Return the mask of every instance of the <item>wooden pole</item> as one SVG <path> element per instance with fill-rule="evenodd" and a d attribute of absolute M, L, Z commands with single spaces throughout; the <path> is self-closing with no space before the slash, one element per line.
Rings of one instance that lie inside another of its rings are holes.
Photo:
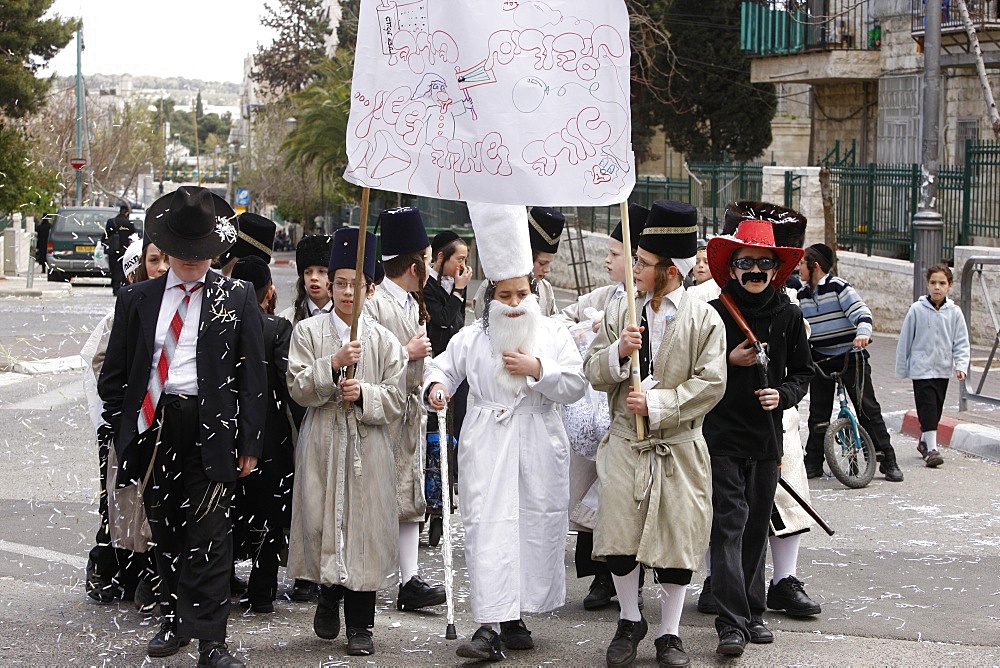
<path fill-rule="evenodd" d="M 361 212 L 356 259 L 356 266 L 354 286 L 354 307 L 352 311 L 352 318 L 350 336 L 350 341 L 357 340 L 358 326 L 362 302 L 361 295 L 365 285 L 364 266 L 367 224 L 369 205 L 370 191 L 369 187 L 364 187 L 362 193 Z M 351 365 L 347 370 L 347 379 L 353 379 L 356 365 Z M 350 402 L 344 401 L 345 410 L 349 408 Z"/>
<path fill-rule="evenodd" d="M 624 201 L 620 205 L 625 264 L 625 289 L 628 308 L 629 326 L 637 326 L 636 308 L 634 290 L 632 255 L 632 250 L 628 212 L 628 202 Z M 638 351 L 634 351 L 631 356 L 631 378 L 633 391 L 641 391 L 641 380 L 639 357 Z M 636 415 L 636 426 L 637 436 L 639 440 L 645 439 L 645 425 L 643 416 Z"/>

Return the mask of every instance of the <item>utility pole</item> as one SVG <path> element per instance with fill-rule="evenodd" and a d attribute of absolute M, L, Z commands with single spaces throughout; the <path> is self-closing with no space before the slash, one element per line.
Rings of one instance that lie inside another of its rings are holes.
<path fill-rule="evenodd" d="M 941 82 L 940 58 L 941 44 L 941 0 L 926 0 L 925 10 L 924 59 L 924 80 L 922 122 L 922 180 L 918 210 L 912 220 L 914 244 L 913 265 L 913 300 L 917 299 L 925 290 L 924 274 L 929 267 L 939 262 L 943 243 L 943 219 L 937 208 L 939 149 L 939 125 Z"/>
<path fill-rule="evenodd" d="M 194 133 L 195 151 L 196 157 L 197 183 L 200 187 L 202 177 L 200 167 L 200 152 L 198 132 L 198 105 L 196 100 L 192 113 L 193 117 Z M 198 94 L 198 99 L 200 99 L 200 88 Z"/>
<path fill-rule="evenodd" d="M 76 159 L 83 159 L 82 139 L 83 135 L 83 102 L 82 58 L 83 44 L 82 30 L 78 30 L 76 44 L 77 63 L 76 82 Z M 76 169 L 76 206 L 83 206 L 83 194 L 82 169 Z"/>

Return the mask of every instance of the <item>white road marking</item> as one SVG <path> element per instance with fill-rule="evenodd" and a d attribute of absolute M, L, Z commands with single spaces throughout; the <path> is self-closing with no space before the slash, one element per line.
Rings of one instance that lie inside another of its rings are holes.
<path fill-rule="evenodd" d="M 14 403 L 0 403 L 0 408 L 8 410 L 51 410 L 68 404 L 72 404 L 83 400 L 84 396 L 83 381 L 81 379 L 60 386 L 48 392 L 43 393 L 31 398 Z"/>
<path fill-rule="evenodd" d="M 7 541 L 0 539 L 0 551 L 9 552 L 52 562 L 56 562 L 66 564 L 75 568 L 86 568 L 87 559 L 80 556 L 67 554 L 44 548 Z"/>

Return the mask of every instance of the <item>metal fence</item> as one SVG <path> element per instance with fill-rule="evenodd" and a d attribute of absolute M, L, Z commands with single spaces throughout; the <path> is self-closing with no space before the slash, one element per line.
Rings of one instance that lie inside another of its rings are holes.
<path fill-rule="evenodd" d="M 628 199 L 629 203 L 642 205 L 648 208 L 655 200 L 671 199 L 691 202 L 692 179 L 673 179 L 656 176 L 638 176 L 633 190 Z M 576 207 L 575 212 L 579 220 L 581 229 L 608 234 L 612 231 L 621 219 L 619 205 L 608 207 Z"/>
<path fill-rule="evenodd" d="M 723 225 L 725 209 L 728 204 L 740 200 L 761 200 L 763 188 L 763 166 L 771 166 L 775 163 L 753 162 L 725 162 L 717 163 L 696 162 L 688 164 L 688 169 L 693 175 L 693 197 L 689 201 L 699 209 L 699 216 L 701 223 L 701 236 L 705 236 L 709 233 L 717 234 Z"/>
<path fill-rule="evenodd" d="M 803 2 L 792 2 L 788 0 L 754 0 L 741 3 L 741 49 L 752 55 L 783 55 L 818 50 L 876 50 L 881 48 L 881 25 L 873 16 L 874 0 L 851 1 L 847 0 L 807 0 Z"/>

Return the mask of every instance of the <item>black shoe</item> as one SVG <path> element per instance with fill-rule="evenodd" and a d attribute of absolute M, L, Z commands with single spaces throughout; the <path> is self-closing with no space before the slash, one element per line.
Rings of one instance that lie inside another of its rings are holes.
<path fill-rule="evenodd" d="M 793 617 L 806 617 L 821 614 L 821 606 L 813 601 L 805 594 L 803 583 L 793 576 L 787 576 L 777 583 L 771 583 L 768 588 L 766 602 L 769 609 L 780 610 Z"/>
<path fill-rule="evenodd" d="M 746 640 L 740 632 L 733 629 L 731 629 L 721 634 L 716 651 L 719 654 L 735 657 L 741 656 L 744 652 L 746 644 Z"/>
<path fill-rule="evenodd" d="M 347 630 L 347 646 L 346 651 L 347 655 L 360 656 L 373 655 L 374 649 L 372 631 L 366 628 L 349 628 Z"/>
<path fill-rule="evenodd" d="M 318 587 L 316 583 L 303 580 L 295 580 L 289 599 L 295 602 L 311 602 L 317 594 Z"/>
<path fill-rule="evenodd" d="M 586 610 L 593 610 L 602 608 L 610 604 L 612 599 L 616 594 L 611 574 L 606 573 L 596 575 L 590 586 L 588 594 L 583 601 L 583 605 Z"/>
<path fill-rule="evenodd" d="M 702 613 L 716 615 L 718 611 L 712 590 L 711 583 L 711 576 L 705 578 L 702 590 L 697 601 L 697 610 Z"/>
<path fill-rule="evenodd" d="M 230 584 L 230 593 L 232 597 L 239 597 L 246 593 L 248 586 L 247 582 L 237 577 L 235 573 L 231 575 Z"/>
<path fill-rule="evenodd" d="M 340 613 L 339 608 L 341 599 L 344 591 L 339 587 L 329 587 L 323 586 L 321 589 L 314 617 L 314 631 L 318 637 L 329 640 L 335 639 L 339 635 L 340 629 Z"/>
<path fill-rule="evenodd" d="M 160 631 L 148 642 L 147 649 L 147 655 L 152 658 L 163 658 L 171 656 L 175 654 L 183 647 L 189 644 L 190 639 L 182 639 L 177 636 L 176 627 L 171 622 L 164 620 L 161 624 Z"/>
<path fill-rule="evenodd" d="M 943 464 L 943 458 L 938 450 L 934 449 L 927 452 L 924 460 L 927 467 L 934 468 Z"/>
<path fill-rule="evenodd" d="M 529 650 L 534 648 L 534 644 L 531 638 L 531 633 L 526 627 L 522 619 L 512 621 L 501 622 L 500 639 L 507 649 L 514 650 Z"/>
<path fill-rule="evenodd" d="M 446 603 L 446 593 L 443 586 L 430 586 L 417 576 L 413 576 L 405 585 L 400 586 L 397 599 L 397 609 L 401 611 L 408 610 L 415 610 L 421 608 Z"/>
<path fill-rule="evenodd" d="M 111 581 L 105 580 L 98 571 L 95 562 L 89 559 L 86 566 L 85 583 L 85 589 L 88 597 L 97 603 L 104 605 L 112 603 L 121 595 L 120 589 L 116 584 Z"/>
<path fill-rule="evenodd" d="M 823 477 L 823 468 L 821 467 L 817 468 L 807 467 L 806 470 L 807 479 L 814 479 Z"/>
<path fill-rule="evenodd" d="M 774 637 L 772 633 L 765 624 L 762 618 L 751 618 L 748 628 L 750 636 L 750 642 L 754 644 L 769 644 L 774 641 Z"/>
<path fill-rule="evenodd" d="M 458 657 L 490 661 L 499 661 L 505 658 L 501 646 L 500 636 L 490 628 L 480 627 L 473 635 L 470 640 L 462 643 L 455 649 Z"/>
<path fill-rule="evenodd" d="M 147 578 L 143 578 L 139 582 L 136 588 L 134 599 L 135 608 L 145 617 L 149 617 L 154 614 L 158 603 L 157 596 L 151 580 Z"/>
<path fill-rule="evenodd" d="M 656 655 L 658 665 L 662 667 L 669 666 L 686 666 L 690 664 L 690 658 L 685 652 L 680 638 L 674 635 L 667 634 L 655 639 Z"/>
<path fill-rule="evenodd" d="M 428 545 L 431 547 L 436 547 L 439 545 L 443 532 L 443 521 L 441 516 L 432 516 L 429 521 L 428 536 Z"/>
<path fill-rule="evenodd" d="M 244 668 L 245 664 L 231 655 L 225 642 L 219 641 L 201 641 L 199 649 L 199 667 L 225 668 Z"/>
<path fill-rule="evenodd" d="M 615 635 L 608 647 L 606 654 L 607 665 L 612 667 L 617 666 L 629 666 L 635 661 L 638 643 L 645 637 L 648 627 L 646 620 L 642 616 L 638 622 L 623 619 L 619 619 L 617 630 Z"/>
<path fill-rule="evenodd" d="M 274 606 L 272 601 L 263 601 L 255 602 L 244 598 L 239 601 L 239 604 L 243 607 L 255 613 L 264 614 L 274 613 Z"/>
<path fill-rule="evenodd" d="M 886 458 L 879 466 L 879 471 L 885 475 L 885 479 L 890 482 L 902 482 L 904 479 L 903 473 L 896 462 L 894 458 Z"/>

